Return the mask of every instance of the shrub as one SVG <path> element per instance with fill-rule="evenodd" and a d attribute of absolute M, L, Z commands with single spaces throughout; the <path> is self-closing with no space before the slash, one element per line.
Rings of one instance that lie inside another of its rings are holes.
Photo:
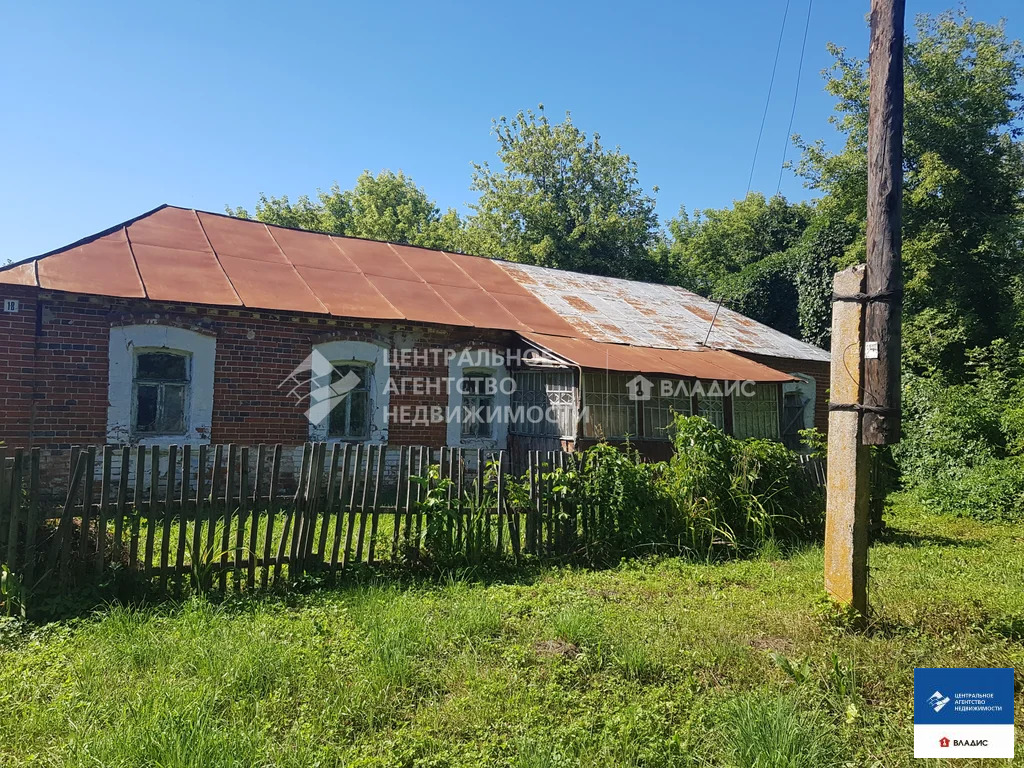
<path fill-rule="evenodd" d="M 893 450 L 904 484 L 932 511 L 991 519 L 1012 519 L 1022 516 L 1024 485 L 1024 375 L 1024 359 L 1005 342 L 998 340 L 987 349 L 973 351 L 969 356 L 970 378 L 964 383 L 950 385 L 938 378 L 907 377 L 904 387 L 904 438 Z"/>
<path fill-rule="evenodd" d="M 823 512 L 821 494 L 811 486 L 801 468 L 796 454 L 777 442 L 757 439 L 738 440 L 727 435 L 702 418 L 677 416 L 672 428 L 675 452 L 667 467 L 668 491 L 684 524 L 684 532 L 689 548 L 706 550 L 709 554 L 722 549 L 751 549 L 770 539 L 784 539 L 816 534 L 820 528 Z"/>

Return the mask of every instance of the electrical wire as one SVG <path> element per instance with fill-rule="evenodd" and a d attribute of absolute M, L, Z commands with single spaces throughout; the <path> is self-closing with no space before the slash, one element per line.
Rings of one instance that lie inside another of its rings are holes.
<path fill-rule="evenodd" d="M 764 107 L 751 165 L 746 192 L 748 195 L 751 187 L 754 171 L 765 124 L 768 112 L 779 60 L 791 0 L 787 0 L 785 8 L 776 51 L 767 95 Z"/>
<path fill-rule="evenodd" d="M 746 191 L 744 197 L 748 195 L 750 191 L 757 158 L 772 94 L 786 26 L 791 0 L 787 0 L 778 39 L 769 86 L 752 160 Z M 706 347 L 724 299 L 720 299 L 717 303 L 714 313 L 702 345 Z M 805 30 L 805 43 L 806 41 L 806 28 Z"/>
<path fill-rule="evenodd" d="M 798 99 L 800 84 L 813 2 L 813 0 L 808 0 L 808 6 L 798 66 L 793 100 L 790 117 L 785 139 L 784 151 L 777 184 L 776 195 L 780 193 L 782 177 L 786 166 L 786 161 Z"/>

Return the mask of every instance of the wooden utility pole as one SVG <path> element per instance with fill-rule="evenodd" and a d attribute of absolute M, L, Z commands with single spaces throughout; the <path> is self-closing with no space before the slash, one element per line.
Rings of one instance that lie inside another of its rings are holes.
<path fill-rule="evenodd" d="M 867 255 L 862 439 L 865 445 L 884 445 L 898 442 L 900 435 L 900 393 L 902 286 L 901 234 L 904 86 L 904 30 L 905 0 L 871 0 L 871 36 L 869 60 L 869 99 L 867 202 Z"/>
<path fill-rule="evenodd" d="M 903 107 L 903 48 L 905 0 L 872 0 L 869 69 L 868 183 L 867 196 L 867 264 L 836 274 L 834 282 L 825 556 L 825 586 L 830 596 L 866 615 L 868 607 L 868 541 L 870 485 L 870 446 L 897 443 L 900 433 L 900 357 L 902 294 L 901 234 Z"/>

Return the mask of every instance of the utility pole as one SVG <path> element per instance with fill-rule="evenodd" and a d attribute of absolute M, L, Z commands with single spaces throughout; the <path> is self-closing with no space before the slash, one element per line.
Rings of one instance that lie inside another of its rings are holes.
<path fill-rule="evenodd" d="M 901 426 L 901 334 L 902 290 L 901 230 L 904 88 L 904 30 L 905 0 L 871 0 L 871 36 L 869 60 L 869 98 L 867 204 L 867 253 L 862 441 L 866 445 L 885 445 L 899 442 Z"/>
<path fill-rule="evenodd" d="M 840 272 L 834 278 L 830 409 L 829 420 L 825 555 L 825 588 L 832 597 L 863 614 L 867 614 L 868 542 L 870 483 L 870 446 L 897 443 L 900 433 L 900 361 L 902 290 L 901 236 L 903 105 L 903 49 L 905 0 L 872 0 L 869 69 L 869 101 L 867 203 L 867 264 Z"/>

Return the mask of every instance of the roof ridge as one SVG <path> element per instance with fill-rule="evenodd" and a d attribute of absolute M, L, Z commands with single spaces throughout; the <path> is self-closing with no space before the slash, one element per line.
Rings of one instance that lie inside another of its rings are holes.
<path fill-rule="evenodd" d="M 0 272 L 19 266 L 59 253 L 82 246 L 111 234 L 119 229 L 124 228 L 159 211 L 174 206 L 164 203 L 143 213 L 107 228 L 101 231 L 84 237 L 69 244 L 51 250 L 41 254 L 30 256 L 0 267 Z"/>

